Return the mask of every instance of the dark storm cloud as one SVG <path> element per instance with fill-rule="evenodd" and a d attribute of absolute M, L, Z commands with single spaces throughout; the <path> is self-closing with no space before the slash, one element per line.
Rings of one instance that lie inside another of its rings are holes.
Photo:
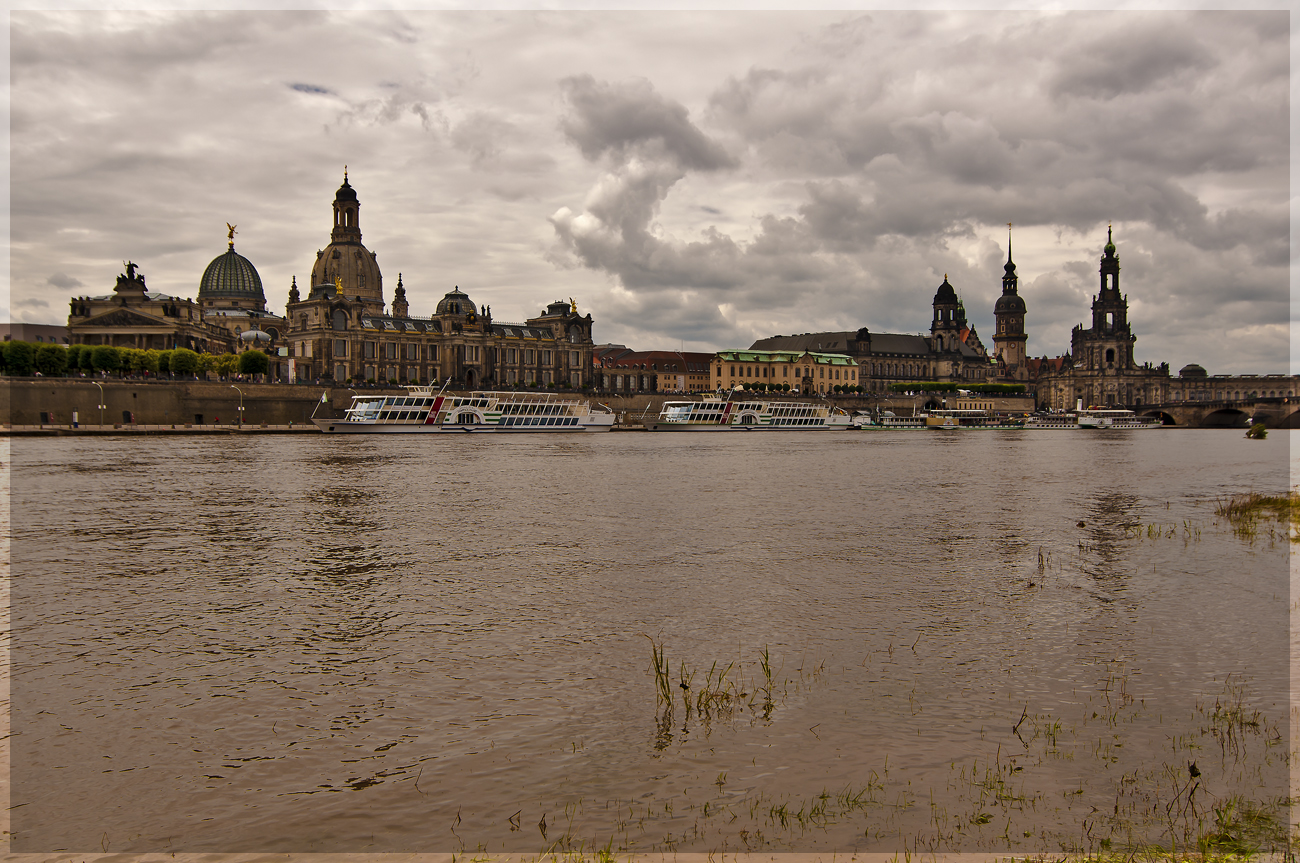
<path fill-rule="evenodd" d="M 589 75 L 579 75 L 561 80 L 561 88 L 572 110 L 561 120 L 561 129 L 589 160 L 595 160 L 608 153 L 618 162 L 636 155 L 646 155 L 672 162 L 685 170 L 713 170 L 733 166 L 737 163 L 721 146 L 709 139 L 690 121 L 685 107 L 661 96 L 646 79 L 614 84 L 598 82 Z"/>
<path fill-rule="evenodd" d="M 64 290 L 71 290 L 84 286 L 80 280 L 61 272 L 58 272 L 48 277 L 46 283 Z"/>
<path fill-rule="evenodd" d="M 658 297 L 667 308 L 687 293 L 723 310 L 737 332 L 778 310 L 804 316 L 803 328 L 821 329 L 851 301 L 866 324 L 897 319 L 900 307 L 916 314 L 911 331 L 929 321 L 917 288 L 934 272 L 952 271 L 977 327 L 990 334 L 1002 254 L 996 243 L 972 259 L 971 246 L 1003 223 L 1056 228 L 1097 254 L 1108 221 L 1137 227 L 1150 263 L 1130 273 L 1149 307 L 1160 301 L 1184 303 L 1180 321 L 1201 331 L 1230 322 L 1214 314 L 1223 291 L 1204 289 L 1217 278 L 1258 301 L 1238 311 L 1262 313 L 1266 296 L 1284 304 L 1288 213 L 1285 189 L 1288 152 L 1286 16 L 1269 13 L 1276 29 L 1261 28 L 1258 16 L 1234 14 L 1079 13 L 1060 16 L 879 14 L 841 22 L 811 34 L 779 64 L 771 59 L 717 84 L 697 122 L 643 84 L 636 93 L 690 134 L 741 155 L 736 170 L 782 188 L 788 215 L 758 213 L 745 237 L 717 226 L 698 225 L 696 236 L 675 235 L 657 222 L 685 181 L 705 182 L 689 159 L 629 158 L 625 152 L 646 138 L 644 122 L 620 119 L 612 127 L 587 121 L 615 114 L 583 107 L 610 103 L 609 87 L 584 77 L 580 89 L 567 82 L 571 112 L 562 127 L 588 160 L 607 153 L 642 171 L 639 184 L 615 182 L 617 170 L 596 182 L 579 216 L 564 209 L 553 218 L 561 245 L 584 266 L 607 272 L 638 297 Z M 1061 271 L 1023 272 L 1033 323 L 1030 351 L 1055 354 L 1067 349 L 1069 326 L 1084 319 L 1094 286 L 1060 259 Z M 1152 315 L 1148 326 L 1172 330 L 1173 316 Z M 1030 285 L 1041 284 L 1046 294 L 1037 306 Z M 1162 335 L 1143 342 L 1158 347 L 1175 341 Z M 1282 330 L 1262 317 L 1274 341 Z"/>
<path fill-rule="evenodd" d="M 934 291 L 946 272 L 988 342 L 1009 222 L 1014 222 L 1032 354 L 1068 350 L 1070 327 L 1087 319 L 1107 224 L 1114 222 L 1142 360 L 1197 361 L 1215 370 L 1276 371 L 1286 364 L 1289 245 L 1289 19 L 1286 12 L 1114 12 L 524 13 L 471 15 L 430 12 L 15 12 L 11 14 L 11 308 L 33 320 L 59 319 L 57 292 L 108 292 L 125 256 L 143 266 L 154 289 L 191 296 L 208 261 L 225 250 L 225 221 L 239 224 L 238 249 L 258 264 L 272 309 L 282 305 L 292 276 L 302 279 L 330 234 L 330 200 L 346 163 L 363 203 L 366 242 L 405 282 L 413 313 L 427 314 L 452 284 L 469 284 L 504 317 L 522 319 L 538 302 L 573 295 L 596 317 L 599 336 L 643 347 L 729 348 L 772 333 L 870 326 L 875 332 L 926 330 Z"/>
<path fill-rule="evenodd" d="M 1049 81 L 1048 89 L 1053 97 L 1077 96 L 1101 99 L 1112 99 L 1122 94 L 1140 93 L 1181 74 L 1202 72 L 1213 69 L 1217 61 L 1192 29 L 1155 18 L 1128 20 L 1128 16 L 1112 16 L 1100 33 L 1095 33 L 1090 39 L 1057 54 L 1058 69 Z"/>

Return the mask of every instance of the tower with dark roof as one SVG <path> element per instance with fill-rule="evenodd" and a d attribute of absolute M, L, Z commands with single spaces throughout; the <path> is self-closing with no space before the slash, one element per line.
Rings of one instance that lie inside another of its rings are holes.
<path fill-rule="evenodd" d="M 203 310 L 218 308 L 251 310 L 264 313 L 266 306 L 266 301 L 259 273 L 250 261 L 235 251 L 232 237 L 229 241 L 227 252 L 213 259 L 202 274 L 198 294 L 198 303 Z"/>
<path fill-rule="evenodd" d="M 383 314 L 384 306 L 381 272 L 374 252 L 369 251 L 362 243 L 362 235 L 359 224 L 359 201 L 356 191 L 350 184 L 345 170 L 343 182 L 336 192 L 333 204 L 333 225 L 329 244 L 317 253 L 311 276 L 311 295 L 332 294 L 360 304 L 368 313 Z"/>
<path fill-rule="evenodd" d="M 1099 263 L 1100 288 L 1092 303 L 1092 327 L 1077 326 L 1073 329 L 1071 348 L 1074 372 L 1083 384 L 1079 394 L 1087 404 L 1130 404 L 1143 397 L 1129 380 L 1139 371 L 1134 358 L 1135 337 L 1127 320 L 1127 298 L 1119 292 L 1119 260 L 1113 240 L 1112 229 L 1108 227 L 1108 237 Z"/>
<path fill-rule="evenodd" d="M 937 351 L 956 350 L 963 337 L 964 332 L 969 330 L 964 307 L 945 273 L 944 279 L 932 300 L 933 312 L 931 335 Z"/>
<path fill-rule="evenodd" d="M 995 352 L 1001 364 L 1000 372 L 1003 377 L 1023 380 L 1027 377 L 1025 320 L 1026 304 L 1018 294 L 1018 277 L 1012 255 L 1010 228 L 1009 224 L 1008 241 L 1008 253 L 1002 281 L 1002 294 L 996 302 L 994 308 L 996 327 L 994 338 Z"/>

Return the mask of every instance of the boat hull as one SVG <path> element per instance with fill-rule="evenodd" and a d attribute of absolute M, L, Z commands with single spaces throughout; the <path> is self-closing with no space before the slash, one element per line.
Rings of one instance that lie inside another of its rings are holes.
<path fill-rule="evenodd" d="M 693 432 L 797 432 L 846 430 L 855 428 L 850 424 L 830 424 L 822 426 L 789 426 L 760 424 L 677 423 L 653 421 L 645 424 L 645 429 L 649 431 Z"/>
<path fill-rule="evenodd" d="M 514 434 L 565 434 L 607 432 L 613 428 L 613 416 L 607 418 L 601 417 L 591 423 L 559 427 L 534 426 L 522 427 L 504 427 L 493 424 L 383 424 L 314 418 L 312 422 L 324 433 L 343 434 Z"/>

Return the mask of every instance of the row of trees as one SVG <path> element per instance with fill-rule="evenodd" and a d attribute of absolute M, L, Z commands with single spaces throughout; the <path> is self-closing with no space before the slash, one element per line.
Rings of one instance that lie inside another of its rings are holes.
<path fill-rule="evenodd" d="M 214 372 L 223 378 L 233 374 L 266 374 L 269 370 L 269 357 L 261 351 L 250 350 L 238 355 L 231 353 L 219 355 L 199 353 L 183 348 L 171 350 L 144 350 L 103 345 L 82 345 L 36 344 L 19 341 L 0 342 L 0 372 L 7 375 L 20 376 L 39 374 L 46 377 L 85 373 L 134 374 L 166 374 L 174 376 L 189 377 Z"/>

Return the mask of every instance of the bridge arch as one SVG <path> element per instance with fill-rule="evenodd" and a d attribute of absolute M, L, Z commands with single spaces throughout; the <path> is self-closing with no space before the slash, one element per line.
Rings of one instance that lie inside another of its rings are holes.
<path fill-rule="evenodd" d="M 1198 425 L 1202 428 L 1244 428 L 1249 424 L 1250 414 L 1236 408 L 1229 407 L 1216 410 L 1204 416 Z"/>

